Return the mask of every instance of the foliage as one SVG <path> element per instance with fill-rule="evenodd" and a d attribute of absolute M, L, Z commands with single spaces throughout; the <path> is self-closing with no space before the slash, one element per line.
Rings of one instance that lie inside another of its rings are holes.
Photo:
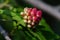
<path fill-rule="evenodd" d="M 24 27 L 27 25 L 23 22 L 22 16 L 21 18 L 20 13 L 22 10 L 23 12 L 23 8 L 21 7 L 17 7 L 11 6 L 9 7 L 4 7 L 1 9 L 0 10 L 0 25 L 2 25 L 2 26 L 8 33 L 12 40 L 59 40 L 60 36 L 54 33 L 50 27 L 46 22 L 44 18 L 42 18 L 42 19 L 39 24 L 39 25 L 35 27 L 37 28 L 32 29 Z M 0 40 L 4 40 L 1 34 L 0 35 Z"/>

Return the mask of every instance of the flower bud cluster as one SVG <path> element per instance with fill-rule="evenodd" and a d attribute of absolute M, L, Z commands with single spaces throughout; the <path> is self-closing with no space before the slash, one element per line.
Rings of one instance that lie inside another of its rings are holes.
<path fill-rule="evenodd" d="M 24 8 L 24 11 L 19 14 L 23 17 L 25 23 L 27 23 L 27 27 L 31 27 L 29 28 L 33 27 L 38 24 L 42 17 L 42 11 L 40 10 L 35 9 L 37 8 Z"/>

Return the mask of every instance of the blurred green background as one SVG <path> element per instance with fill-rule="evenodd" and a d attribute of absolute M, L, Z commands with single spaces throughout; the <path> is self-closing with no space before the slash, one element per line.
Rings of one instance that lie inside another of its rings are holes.
<path fill-rule="evenodd" d="M 25 28 L 25 23 L 23 21 L 22 17 L 21 17 L 20 12 L 23 11 L 23 10 L 25 7 L 32 7 L 33 8 L 34 6 L 30 4 L 28 4 L 24 2 L 19 0 L 0 0 L 0 19 L 2 19 L 2 20 L 0 20 L 0 25 L 2 25 L 2 26 L 8 33 L 10 37 L 12 40 L 60 40 L 60 35 L 58 33 L 55 33 L 55 31 L 53 30 L 54 27 L 58 25 L 58 26 L 60 26 L 59 24 L 60 24 L 60 22 L 50 16 L 48 14 L 46 14 L 47 13 L 42 10 L 43 13 L 43 15 L 42 15 L 42 19 L 37 27 L 37 25 L 35 29 L 29 29 L 29 28 Z M 4 37 L 0 34 L 0 40 L 5 40 Z M 54 26 L 51 24 L 54 23 L 54 22 L 57 23 L 57 25 L 54 25 Z M 59 30 L 56 30 L 59 31 Z M 53 20 L 55 20 L 53 21 Z M 56 22 L 55 21 L 56 21 Z M 53 26 L 53 27 L 52 26 Z"/>

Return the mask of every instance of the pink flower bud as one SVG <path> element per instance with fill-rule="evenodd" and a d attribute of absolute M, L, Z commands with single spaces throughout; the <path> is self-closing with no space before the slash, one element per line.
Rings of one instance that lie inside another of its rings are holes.
<path fill-rule="evenodd" d="M 35 14 L 33 10 L 31 13 L 32 16 L 35 16 L 36 14 L 36 12 Z"/>
<path fill-rule="evenodd" d="M 38 9 L 34 8 L 31 10 L 34 11 L 36 13 L 38 11 L 36 10 Z"/>
<path fill-rule="evenodd" d="M 31 24 L 32 26 L 36 24 L 34 23 L 33 21 Z"/>
<path fill-rule="evenodd" d="M 28 13 L 31 13 L 32 9 L 33 8 L 29 8 L 28 11 Z"/>
<path fill-rule="evenodd" d="M 33 20 L 34 22 L 38 19 L 37 18 L 36 16 L 33 16 Z"/>
<path fill-rule="evenodd" d="M 33 8 L 31 12 L 31 14 L 32 16 L 36 16 L 37 9 L 35 8 Z"/>
<path fill-rule="evenodd" d="M 42 15 L 42 11 L 37 11 L 36 15 L 37 17 L 41 17 Z"/>

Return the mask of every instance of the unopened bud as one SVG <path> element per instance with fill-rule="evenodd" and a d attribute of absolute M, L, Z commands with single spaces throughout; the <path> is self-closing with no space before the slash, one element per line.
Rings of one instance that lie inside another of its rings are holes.
<path fill-rule="evenodd" d="M 24 20 L 25 23 L 27 23 L 27 20 Z"/>
<path fill-rule="evenodd" d="M 27 17 L 28 16 L 32 15 L 30 13 L 26 13 Z"/>
<path fill-rule="evenodd" d="M 29 14 L 32 10 L 32 8 L 29 8 L 28 11 Z"/>
<path fill-rule="evenodd" d="M 28 24 L 27 27 L 31 28 L 31 25 Z"/>
<path fill-rule="evenodd" d="M 34 22 L 32 22 L 32 25 L 34 25 Z"/>
<path fill-rule="evenodd" d="M 42 13 L 41 11 L 37 11 L 36 15 L 37 17 L 41 17 Z"/>
<path fill-rule="evenodd" d="M 35 16 L 36 14 L 36 12 L 35 14 L 33 10 L 31 13 L 32 16 Z"/>
<path fill-rule="evenodd" d="M 24 13 L 26 14 L 28 12 L 28 8 L 26 8 L 28 7 L 24 8 Z"/>
<path fill-rule="evenodd" d="M 22 12 L 19 14 L 23 16 L 25 14 Z"/>
<path fill-rule="evenodd" d="M 36 16 L 37 9 L 35 8 L 33 8 L 31 12 L 31 15 Z"/>
<path fill-rule="evenodd" d="M 28 20 L 32 20 L 32 16 L 28 16 Z"/>
<path fill-rule="evenodd" d="M 26 16 L 24 16 L 24 19 L 28 19 L 28 17 Z"/>
<path fill-rule="evenodd" d="M 33 16 L 33 21 L 36 21 L 37 19 L 37 17 L 35 16 Z"/>
<path fill-rule="evenodd" d="M 33 8 L 32 11 L 37 11 L 37 8 Z"/>
<path fill-rule="evenodd" d="M 31 20 L 28 20 L 28 23 L 31 23 Z"/>

